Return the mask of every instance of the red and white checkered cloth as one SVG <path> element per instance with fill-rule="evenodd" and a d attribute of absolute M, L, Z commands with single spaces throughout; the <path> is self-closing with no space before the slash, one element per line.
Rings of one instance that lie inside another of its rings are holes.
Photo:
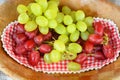
<path fill-rule="evenodd" d="M 81 65 L 81 70 L 79 71 L 68 71 L 67 67 L 66 66 L 68 62 L 71 62 L 69 61 L 62 61 L 57 63 L 47 64 L 43 61 L 43 58 L 41 58 L 38 65 L 33 67 L 34 66 L 31 66 L 29 65 L 26 57 L 18 56 L 14 54 L 13 49 L 14 43 L 11 36 L 12 36 L 12 35 L 14 31 L 14 25 L 18 23 L 17 21 L 11 23 L 5 28 L 1 37 L 3 38 L 1 38 L 3 45 L 3 47 L 9 56 L 11 57 L 19 63 L 36 71 L 41 71 L 49 73 L 78 73 L 87 71 L 95 69 L 99 69 L 106 65 L 107 65 L 112 62 L 115 61 L 116 61 L 117 57 L 119 56 L 120 46 L 120 40 L 118 28 L 116 26 L 113 21 L 101 18 L 94 18 L 94 22 L 99 21 L 101 21 L 103 25 L 104 25 L 110 29 L 111 31 L 112 38 L 111 36 L 110 40 L 111 42 L 114 50 L 113 50 L 115 55 L 114 58 L 110 59 L 107 59 L 103 61 L 104 60 L 95 60 L 94 57 L 88 57 L 88 59 L 83 63 L 85 64 Z"/>

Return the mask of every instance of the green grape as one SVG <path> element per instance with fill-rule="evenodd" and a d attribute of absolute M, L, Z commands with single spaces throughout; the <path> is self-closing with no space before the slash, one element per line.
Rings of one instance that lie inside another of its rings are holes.
<path fill-rule="evenodd" d="M 54 10 L 58 12 L 59 8 L 58 10 L 58 4 L 59 0 L 57 1 L 53 1 L 55 0 L 51 1 L 48 1 L 48 9 L 50 9 Z"/>
<path fill-rule="evenodd" d="M 62 42 L 67 43 L 69 40 L 68 35 L 64 34 L 63 34 L 59 36 L 58 39 L 59 40 L 64 41 Z"/>
<path fill-rule="evenodd" d="M 68 50 L 72 53 L 78 53 L 82 52 L 82 46 L 77 43 L 70 43 L 68 46 Z"/>
<path fill-rule="evenodd" d="M 77 53 L 73 53 L 69 52 L 68 55 L 68 60 L 72 60 L 76 59 L 77 55 Z"/>
<path fill-rule="evenodd" d="M 35 3 L 33 3 L 30 5 L 30 9 L 32 13 L 36 16 L 40 16 L 42 13 L 42 8 L 39 4 Z"/>
<path fill-rule="evenodd" d="M 57 21 L 54 19 L 50 20 L 49 21 L 48 26 L 49 28 L 53 28 L 57 27 Z"/>
<path fill-rule="evenodd" d="M 92 26 L 94 20 L 93 17 L 86 17 L 85 20 L 84 20 L 87 25 L 88 26 Z"/>
<path fill-rule="evenodd" d="M 70 34 L 70 41 L 75 42 L 79 39 L 80 32 L 76 30 L 76 31 Z"/>
<path fill-rule="evenodd" d="M 50 53 L 47 53 L 45 54 L 43 60 L 44 58 L 45 63 L 49 64 L 53 62 L 50 60 Z"/>
<path fill-rule="evenodd" d="M 36 17 L 36 22 L 40 27 L 44 27 L 48 26 L 48 19 L 43 16 L 40 16 Z"/>
<path fill-rule="evenodd" d="M 88 39 L 89 33 L 88 31 L 84 31 L 86 32 L 81 32 L 81 39 L 86 41 Z"/>
<path fill-rule="evenodd" d="M 70 71 L 77 71 L 81 69 L 81 65 L 79 63 L 73 62 L 69 62 L 67 65 L 67 69 Z"/>
<path fill-rule="evenodd" d="M 93 34 L 94 33 L 94 29 L 93 26 L 88 26 L 88 28 L 87 29 L 90 34 Z"/>
<path fill-rule="evenodd" d="M 76 22 L 75 15 L 75 11 L 71 11 L 70 14 L 71 18 L 72 16 L 73 22 Z"/>
<path fill-rule="evenodd" d="M 62 24 L 58 24 L 56 28 L 55 26 L 55 29 L 54 29 L 56 33 L 61 34 L 66 34 L 66 27 Z"/>
<path fill-rule="evenodd" d="M 87 26 L 85 22 L 81 21 L 78 21 L 76 25 L 78 30 L 82 32 L 85 32 L 87 30 Z"/>
<path fill-rule="evenodd" d="M 57 11 L 56 11 L 53 9 L 47 9 L 44 14 L 48 19 L 55 19 L 57 15 Z"/>
<path fill-rule="evenodd" d="M 33 31 L 37 29 L 37 24 L 33 21 L 28 21 L 25 25 L 25 29 L 28 33 L 29 32 Z"/>
<path fill-rule="evenodd" d="M 71 10 L 68 6 L 63 6 L 62 9 L 62 13 L 66 14 L 66 15 L 70 14 Z"/>
<path fill-rule="evenodd" d="M 71 24 L 67 26 L 67 32 L 72 33 L 76 31 L 76 25 L 75 24 Z"/>
<path fill-rule="evenodd" d="M 47 34 L 49 32 L 49 28 L 47 27 L 40 27 L 39 25 L 39 31 L 43 34 Z"/>
<path fill-rule="evenodd" d="M 78 10 L 77 12 L 76 10 L 75 17 L 76 21 L 83 20 L 85 18 L 85 14 L 82 10 Z"/>
<path fill-rule="evenodd" d="M 50 54 L 50 60 L 55 63 L 59 62 L 61 59 L 62 55 L 59 51 L 55 50 L 52 50 Z"/>
<path fill-rule="evenodd" d="M 29 16 L 25 13 L 21 13 L 18 17 L 18 22 L 22 24 L 24 24 L 28 22 L 29 20 Z"/>
<path fill-rule="evenodd" d="M 65 51 L 65 43 L 63 41 L 59 40 L 55 40 L 53 46 L 55 47 L 53 48 L 61 52 Z"/>
<path fill-rule="evenodd" d="M 69 25 L 73 23 L 73 20 L 71 16 L 69 15 L 65 15 L 63 21 L 65 25 Z"/>
<path fill-rule="evenodd" d="M 64 14 L 60 12 L 59 12 L 56 17 L 56 21 L 59 23 L 62 23 L 64 16 Z"/>
<path fill-rule="evenodd" d="M 73 53 L 69 52 L 67 53 L 63 53 L 62 56 L 62 60 L 73 60 L 77 57 L 77 53 Z"/>
<path fill-rule="evenodd" d="M 48 5 L 48 4 L 47 0 L 34 0 L 38 3 L 38 5 L 39 3 L 42 8 L 43 12 L 47 9 Z"/>
<path fill-rule="evenodd" d="M 25 5 L 19 4 L 17 7 L 18 14 L 19 13 L 24 13 L 28 11 L 28 9 Z"/>
<path fill-rule="evenodd" d="M 49 6 L 50 5 L 53 5 L 56 6 L 54 5 L 59 6 L 59 2 L 61 1 L 58 0 L 52 0 L 48 1 Z"/>

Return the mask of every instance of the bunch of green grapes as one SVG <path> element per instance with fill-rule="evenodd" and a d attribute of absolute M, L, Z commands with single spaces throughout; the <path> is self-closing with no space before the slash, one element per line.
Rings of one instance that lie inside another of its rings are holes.
<path fill-rule="evenodd" d="M 19 14 L 18 18 L 18 22 L 22 24 L 25 24 L 25 29 L 28 33 L 29 32 L 36 30 L 38 28 L 39 32 L 43 34 L 47 34 L 51 29 L 55 31 L 56 33 L 60 35 L 57 40 L 54 41 L 53 45 L 53 49 L 51 52 L 44 55 L 44 61 L 47 63 L 55 63 L 64 60 L 74 60 L 77 56 L 77 54 L 82 52 L 82 47 L 80 44 L 76 43 L 79 38 L 86 41 L 88 38 L 89 34 L 94 32 L 94 28 L 92 27 L 93 19 L 92 17 L 85 17 L 85 13 L 81 10 L 73 11 L 67 6 L 63 6 L 62 9 L 59 9 L 59 0 L 48 0 L 50 1 L 44 0 L 35 0 L 35 2 L 31 3 L 27 6 L 23 5 L 22 4 L 18 5 L 17 10 Z M 80 69 L 80 65 L 72 62 L 68 64 L 68 68 L 71 70 L 76 70 Z M 75 67 L 72 65 L 75 65 L 79 67 Z"/>
<path fill-rule="evenodd" d="M 58 10 L 59 1 L 57 0 L 49 0 L 51 1 L 43 0 L 35 0 L 35 2 L 31 3 L 27 6 L 26 5 L 20 4 L 17 6 L 17 10 L 19 14 L 18 18 L 18 22 L 22 24 L 25 24 L 25 30 L 28 32 L 36 30 L 38 27 L 39 29 L 39 31 L 43 34 L 47 34 L 49 32 L 49 28 L 53 28 L 57 27 L 58 24 L 56 19 L 55 19 L 57 16 L 59 9 Z"/>

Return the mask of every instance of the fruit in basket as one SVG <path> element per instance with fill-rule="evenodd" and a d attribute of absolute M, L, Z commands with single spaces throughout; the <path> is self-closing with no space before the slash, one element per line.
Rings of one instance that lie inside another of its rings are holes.
<path fill-rule="evenodd" d="M 39 47 L 39 51 L 42 53 L 50 53 L 52 49 L 52 48 L 53 47 L 48 44 L 41 44 Z"/>
<path fill-rule="evenodd" d="M 109 44 L 105 45 L 103 45 L 103 52 L 105 56 L 105 57 L 110 59 L 114 57 L 113 49 L 111 45 Z"/>
<path fill-rule="evenodd" d="M 95 33 L 101 36 L 103 36 L 105 26 L 104 28 L 104 25 L 100 22 L 96 22 L 95 24 L 94 22 L 94 27 Z"/>
<path fill-rule="evenodd" d="M 28 56 L 28 60 L 29 64 L 33 66 L 37 65 L 40 59 L 40 53 L 37 51 L 33 51 L 29 52 Z"/>
<path fill-rule="evenodd" d="M 86 53 L 92 53 L 93 47 L 94 49 L 94 44 L 89 41 L 86 41 L 84 44 L 84 49 Z"/>
<path fill-rule="evenodd" d="M 73 71 L 77 71 L 81 69 L 81 65 L 79 63 L 73 62 L 69 62 L 67 65 L 68 70 Z"/>
<path fill-rule="evenodd" d="M 97 44 L 101 44 L 103 40 L 103 37 L 97 34 L 90 34 L 88 38 L 88 40 L 92 43 Z"/>
<path fill-rule="evenodd" d="M 80 63 L 78 64 L 83 64 L 86 59 L 87 61 L 87 56 L 88 58 L 87 54 L 83 53 L 79 53 L 81 54 L 78 54 L 77 59 L 76 57 L 75 62 Z"/>
<path fill-rule="evenodd" d="M 114 56 L 111 46 L 108 46 L 111 44 L 108 44 L 110 35 L 108 32 L 109 32 L 104 25 L 100 22 L 94 22 L 94 21 L 93 17 L 89 16 L 87 18 L 85 14 L 82 10 L 72 11 L 68 6 L 64 6 L 61 8 L 58 7 L 59 1 L 53 0 L 48 0 L 50 1 L 44 0 L 34 0 L 37 2 L 31 3 L 27 6 L 28 7 L 24 6 L 24 11 L 21 10 L 20 12 L 20 10 L 23 6 L 20 9 L 18 5 L 18 9 L 19 14 L 18 19 L 18 24 L 15 25 L 16 33 L 12 36 L 15 41 L 16 46 L 15 47 L 15 51 L 14 51 L 16 55 L 22 55 L 28 59 L 29 64 L 36 67 L 42 57 L 44 61 L 44 62 L 49 64 L 52 63 L 58 63 L 58 62 L 67 60 L 69 62 L 66 66 L 68 70 L 72 71 L 80 70 L 82 65 L 89 57 L 93 57 L 98 60 L 104 60 L 110 58 Z M 20 50 L 21 49 L 20 53 L 18 50 Z M 26 10 L 25 7 L 27 8 Z"/>

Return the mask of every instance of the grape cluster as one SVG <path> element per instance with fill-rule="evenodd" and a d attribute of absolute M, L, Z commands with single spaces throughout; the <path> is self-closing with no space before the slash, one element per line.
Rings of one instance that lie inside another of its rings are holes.
<path fill-rule="evenodd" d="M 18 5 L 17 10 L 19 14 L 18 19 L 18 24 L 16 25 L 17 29 L 15 34 L 13 36 L 14 41 L 15 39 L 16 44 L 15 49 L 15 53 L 18 55 L 23 55 L 28 57 L 28 62 L 33 66 L 37 65 L 39 61 L 40 57 L 44 56 L 43 57 L 44 61 L 49 64 L 52 63 L 56 63 L 60 61 L 67 60 L 73 61 L 67 64 L 68 71 L 69 70 L 80 70 L 81 66 L 86 59 L 87 59 L 88 53 L 95 53 L 94 55 L 90 54 L 93 56 L 103 60 L 105 58 L 100 51 L 103 46 L 102 47 L 100 46 L 103 40 L 103 35 L 104 26 L 103 26 L 99 23 L 97 23 L 93 25 L 93 17 L 86 17 L 84 11 L 80 10 L 75 11 L 71 10 L 68 6 L 63 6 L 63 7 L 59 9 L 59 0 L 48 0 L 50 1 L 44 0 L 35 0 L 35 2 L 31 3 L 27 6 L 20 4 Z M 99 51 L 98 49 L 96 53 L 97 46 L 94 51 L 94 48 L 97 44 L 100 49 Z M 101 28 L 98 26 L 102 26 Z"/>

